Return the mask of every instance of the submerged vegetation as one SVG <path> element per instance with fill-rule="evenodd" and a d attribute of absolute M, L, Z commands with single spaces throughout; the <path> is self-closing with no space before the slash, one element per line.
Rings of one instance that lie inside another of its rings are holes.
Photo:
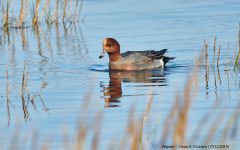
<path fill-rule="evenodd" d="M 18 16 L 16 16 L 13 12 L 13 7 L 16 9 L 16 6 L 12 6 L 15 4 L 13 3 L 17 1 L 12 0 L 8 0 L 6 1 L 0 1 L 0 12 L 2 13 L 1 18 L 2 16 L 2 26 L 5 28 L 11 27 L 12 28 L 21 28 L 39 25 L 40 24 L 44 22 L 48 24 L 50 24 L 57 23 L 55 24 L 61 23 L 65 24 L 67 22 L 74 23 L 79 21 L 83 0 L 77 0 L 73 2 L 73 0 L 55 0 L 56 5 L 55 6 L 53 14 L 51 11 L 51 2 L 50 0 L 46 0 L 43 8 L 40 4 L 41 0 L 21 0 L 20 11 Z M 31 14 L 31 18 L 28 17 L 28 14 Z M 41 13 L 40 9 L 42 9 Z"/>

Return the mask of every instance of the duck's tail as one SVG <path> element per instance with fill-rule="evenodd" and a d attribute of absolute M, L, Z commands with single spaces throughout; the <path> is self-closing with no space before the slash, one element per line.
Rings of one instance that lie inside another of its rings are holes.
<path fill-rule="evenodd" d="M 163 59 L 164 65 L 171 60 L 172 60 L 176 57 L 167 57 L 165 55 Z"/>

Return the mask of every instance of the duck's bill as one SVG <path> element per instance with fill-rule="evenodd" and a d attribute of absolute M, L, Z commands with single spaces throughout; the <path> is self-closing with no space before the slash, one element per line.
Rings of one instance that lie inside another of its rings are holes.
<path fill-rule="evenodd" d="M 99 57 L 99 59 L 100 59 L 106 55 L 107 53 L 104 49 L 102 53 Z"/>

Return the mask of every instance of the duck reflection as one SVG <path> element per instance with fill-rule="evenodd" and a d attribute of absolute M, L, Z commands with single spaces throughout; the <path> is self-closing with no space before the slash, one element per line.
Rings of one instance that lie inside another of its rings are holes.
<path fill-rule="evenodd" d="M 138 83 L 154 83 L 159 82 L 158 85 L 161 86 L 166 86 L 166 78 L 163 77 L 167 74 L 165 73 L 159 73 L 159 71 L 155 72 L 156 71 L 150 71 L 132 72 L 112 71 L 110 72 L 109 73 L 109 78 L 110 78 L 108 87 L 104 86 L 103 82 L 100 82 L 100 85 L 103 89 L 104 97 L 103 97 L 105 100 L 105 106 L 103 107 L 120 107 L 119 102 L 120 104 L 120 98 L 123 97 L 122 92 L 123 94 L 121 83 L 122 82 L 131 83 L 129 82 Z M 144 84 L 141 86 L 156 86 L 154 85 L 148 85 Z"/>

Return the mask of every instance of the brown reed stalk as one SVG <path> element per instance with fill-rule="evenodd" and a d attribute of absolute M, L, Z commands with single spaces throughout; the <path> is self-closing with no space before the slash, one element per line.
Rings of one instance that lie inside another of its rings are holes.
<path fill-rule="evenodd" d="M 152 100 L 156 90 L 157 86 L 159 82 L 159 80 L 158 80 L 155 87 L 152 95 L 149 101 L 147 109 L 145 114 L 144 119 L 142 123 L 141 129 L 139 137 L 140 141 L 142 137 L 142 132 L 147 118 L 149 111 L 151 107 Z"/>
<path fill-rule="evenodd" d="M 75 11 L 74 18 L 74 23 L 76 19 L 76 16 L 78 5 L 79 0 L 76 1 Z"/>
<path fill-rule="evenodd" d="M 8 69 L 6 68 L 7 81 L 7 101 L 9 98 L 9 92 L 8 79 Z"/>
<path fill-rule="evenodd" d="M 56 23 L 58 23 L 58 17 L 59 5 L 59 0 L 57 0 L 56 9 Z M 55 16 L 55 15 L 53 17 L 53 21 Z M 53 13 L 55 14 L 55 12 Z"/>
<path fill-rule="evenodd" d="M 29 77 L 30 71 L 27 75 L 25 82 L 23 92 L 23 96 L 24 94 L 26 89 L 27 83 Z"/>
<path fill-rule="evenodd" d="M 25 74 L 25 67 L 24 65 L 23 74 L 22 80 L 22 84 L 21 97 L 23 101 L 24 99 L 24 93 L 23 92 L 24 88 Z"/>
<path fill-rule="evenodd" d="M 83 0 L 81 2 L 81 3 L 78 15 L 78 20 L 76 21 L 79 21 L 81 10 L 83 2 Z"/>
<path fill-rule="evenodd" d="M 23 12 L 24 2 L 24 0 L 21 0 L 21 4 L 20 15 L 20 19 L 18 20 L 22 20 L 23 14 L 22 16 Z"/>
<path fill-rule="evenodd" d="M 47 14 L 46 12 L 47 16 L 47 23 L 49 23 L 49 21 L 52 25 L 53 20 L 50 19 L 50 9 L 51 11 L 49 4 L 47 8 Z"/>
<path fill-rule="evenodd" d="M 228 42 L 228 46 L 227 59 L 227 68 L 228 66 L 228 62 L 229 50 L 229 43 L 231 42 Z"/>
<path fill-rule="evenodd" d="M 10 1 L 12 2 L 11 5 L 12 10 L 10 11 L 12 12 L 11 19 L 13 22 L 13 6 L 14 0 Z"/>
<path fill-rule="evenodd" d="M 6 20 L 5 16 L 4 5 L 2 3 L 2 7 L 3 19 L 4 26 L 6 25 L 6 21 L 5 18 Z"/>
<path fill-rule="evenodd" d="M 21 96 L 22 100 L 24 100 L 24 95 L 27 84 L 28 79 L 30 72 L 27 74 L 26 81 L 25 78 L 25 65 L 23 71 L 22 83 Z M 24 84 L 24 82 L 25 82 L 25 83 Z"/>
<path fill-rule="evenodd" d="M 52 18 L 53 22 L 56 16 L 56 12 L 58 4 L 57 5 L 58 1 L 59 0 L 55 0 L 56 2 L 56 7 L 55 5 L 53 16 Z"/>
<path fill-rule="evenodd" d="M 30 100 L 30 91 L 29 93 L 27 88 L 28 101 Z"/>
<path fill-rule="evenodd" d="M 9 21 L 9 0 L 7 0 L 7 4 L 6 17 L 6 22 L 8 25 Z"/>
<path fill-rule="evenodd" d="M 214 45 L 213 49 L 214 51 L 213 62 L 214 67 L 215 65 L 215 53 L 216 45 L 216 41 L 217 37 L 215 37 Z"/>
<path fill-rule="evenodd" d="M 64 24 L 65 20 L 64 22 L 66 13 L 67 4 L 67 0 L 65 0 L 64 6 L 63 15 L 62 21 Z"/>
<path fill-rule="evenodd" d="M 15 84 L 13 87 L 10 93 L 9 92 L 9 88 L 8 75 L 8 69 L 6 68 L 7 82 L 7 93 L 6 91 L 7 95 L 7 100 L 9 100 L 9 97 L 13 90 L 14 90 L 15 86 Z"/>
<path fill-rule="evenodd" d="M 36 0 L 36 5 L 35 14 L 33 22 L 34 25 L 37 25 L 38 23 L 37 18 L 38 20 L 38 12 L 40 0 Z"/>
<path fill-rule="evenodd" d="M 205 65 L 207 68 L 205 68 L 209 70 L 209 68 L 208 55 L 207 50 L 208 46 L 205 42 L 205 41 L 204 39 L 205 51 Z M 207 66 L 208 66 L 208 67 L 207 67 Z"/>
<path fill-rule="evenodd" d="M 221 44 L 218 50 L 218 55 L 217 66 L 219 66 L 219 58 L 220 54 Z"/>
<path fill-rule="evenodd" d="M 25 13 L 27 12 L 27 8 L 29 1 L 30 0 L 28 0 L 25 6 L 21 12 L 19 22 L 19 26 L 23 25 L 22 24 L 23 19 L 24 20 Z"/>
<path fill-rule="evenodd" d="M 49 0 L 47 0 L 47 1 L 42 11 L 41 17 L 39 22 L 43 21 L 42 20 L 43 15 L 47 6 L 48 6 L 49 2 Z"/>
<path fill-rule="evenodd" d="M 37 91 L 33 96 L 31 100 L 31 102 L 34 102 L 34 100 L 37 94 Z"/>
<path fill-rule="evenodd" d="M 4 4 L 2 3 L 0 3 L 2 6 L 3 20 L 4 27 L 6 27 L 8 24 L 9 16 L 8 18 L 9 14 L 9 0 L 7 0 L 7 2 L 6 15 L 5 13 Z"/>
<path fill-rule="evenodd" d="M 43 84 L 39 93 L 39 97 L 40 96 L 43 88 L 46 83 L 47 79 L 47 76 Z"/>
<path fill-rule="evenodd" d="M 69 9 L 69 17 L 71 17 L 72 5 L 73 0 L 71 0 L 70 6 Z"/>

